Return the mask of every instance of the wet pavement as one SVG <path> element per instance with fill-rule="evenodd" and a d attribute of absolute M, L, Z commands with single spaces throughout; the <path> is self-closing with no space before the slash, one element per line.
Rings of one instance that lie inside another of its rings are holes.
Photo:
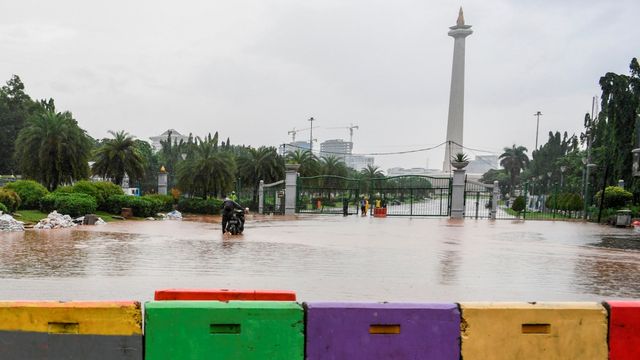
<path fill-rule="evenodd" d="M 301 300 L 357 300 L 426 301 L 515 300 L 529 301 L 556 300 L 560 301 L 640 298 L 640 234 L 633 231 L 577 222 L 464 220 L 456 221 L 443 218 L 367 218 L 324 215 L 298 218 L 260 217 L 248 220 L 245 234 L 241 236 L 222 236 L 218 218 L 199 218 L 188 221 L 128 221 L 99 226 L 52 230 L 29 230 L 23 233 L 0 233 L 0 299 L 105 299 L 151 300 L 154 289 L 176 287 L 204 287 L 282 289 L 295 290 Z"/>

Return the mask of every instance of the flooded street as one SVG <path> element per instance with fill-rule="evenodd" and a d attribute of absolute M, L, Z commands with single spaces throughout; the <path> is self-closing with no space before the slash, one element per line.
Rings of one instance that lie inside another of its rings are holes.
<path fill-rule="evenodd" d="M 0 299 L 125 299 L 150 300 L 155 289 L 177 287 L 288 289 L 296 291 L 300 300 L 370 300 L 421 301 L 520 300 L 596 300 L 624 298 L 640 298 L 640 236 L 632 230 L 569 222 L 455 220 L 399 217 L 387 219 L 332 216 L 310 216 L 287 220 L 266 217 L 248 220 L 244 236 L 221 236 L 219 220 L 211 218 L 199 221 L 126 221 L 100 226 L 0 234 Z"/>

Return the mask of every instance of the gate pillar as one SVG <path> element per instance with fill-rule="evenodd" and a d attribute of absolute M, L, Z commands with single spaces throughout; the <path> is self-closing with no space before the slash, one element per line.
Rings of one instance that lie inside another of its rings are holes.
<path fill-rule="evenodd" d="M 452 191 L 451 210 L 450 217 L 453 219 L 462 219 L 464 215 L 464 203 L 465 181 L 465 169 L 454 169 L 453 172 Z"/>
<path fill-rule="evenodd" d="M 499 183 L 498 181 L 494 181 L 493 186 L 493 193 L 491 211 L 491 220 L 495 220 L 497 216 L 497 205 L 499 198 L 500 194 Z"/>
<path fill-rule="evenodd" d="M 285 183 L 285 215 L 291 215 L 295 214 L 297 197 L 297 172 L 300 167 L 300 164 L 286 164 Z"/>
<path fill-rule="evenodd" d="M 260 180 L 259 184 L 258 193 L 258 212 L 259 214 L 263 214 L 264 212 L 264 180 Z"/>

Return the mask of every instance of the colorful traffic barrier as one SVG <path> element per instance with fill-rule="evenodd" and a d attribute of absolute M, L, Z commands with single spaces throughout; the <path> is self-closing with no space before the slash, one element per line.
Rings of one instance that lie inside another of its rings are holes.
<path fill-rule="evenodd" d="M 609 301 L 605 303 L 609 310 L 609 354 L 611 360 L 633 359 L 635 360 L 640 359 L 640 301 Z"/>
<path fill-rule="evenodd" d="M 600 303 L 460 303 L 462 314 L 462 356 L 465 360 L 488 359 L 607 359 L 607 311 Z"/>
<path fill-rule="evenodd" d="M 114 359 L 143 360 L 142 316 L 139 302 L 64 302 L 40 301 L 38 302 L 0 302 L 0 359 Z"/>
<path fill-rule="evenodd" d="M 145 343 L 147 360 L 162 359 L 178 359 L 187 357 L 191 359 L 292 359 L 303 359 L 304 351 L 304 314 L 301 306 L 294 302 L 274 301 L 232 301 L 228 302 L 208 301 L 155 301 L 145 303 Z"/>
<path fill-rule="evenodd" d="M 164 300 L 204 300 L 227 301 L 240 300 L 263 301 L 296 301 L 296 295 L 294 291 L 278 290 L 241 290 L 219 289 L 165 289 L 163 290 L 156 290 L 154 299 L 157 301 Z"/>
<path fill-rule="evenodd" d="M 308 360 L 321 359 L 460 359 L 460 314 L 456 304 L 373 303 L 313 303 L 305 303 L 307 313 L 306 334 L 306 355 Z"/>

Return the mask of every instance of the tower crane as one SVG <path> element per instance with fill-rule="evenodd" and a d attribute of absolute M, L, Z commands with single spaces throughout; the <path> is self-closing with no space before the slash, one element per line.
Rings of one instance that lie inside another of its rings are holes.
<path fill-rule="evenodd" d="M 357 125 L 353 125 L 351 122 L 350 126 L 332 127 L 326 128 L 329 129 L 347 129 L 349 130 L 350 138 L 350 142 L 353 143 L 353 137 L 354 129 L 359 129 L 359 126 Z"/>
<path fill-rule="evenodd" d="M 300 132 L 308 130 L 310 130 L 310 128 L 296 129 L 295 126 L 292 130 L 288 131 L 288 135 L 291 135 L 292 137 L 292 142 L 295 142 L 296 136 L 297 133 Z"/>

